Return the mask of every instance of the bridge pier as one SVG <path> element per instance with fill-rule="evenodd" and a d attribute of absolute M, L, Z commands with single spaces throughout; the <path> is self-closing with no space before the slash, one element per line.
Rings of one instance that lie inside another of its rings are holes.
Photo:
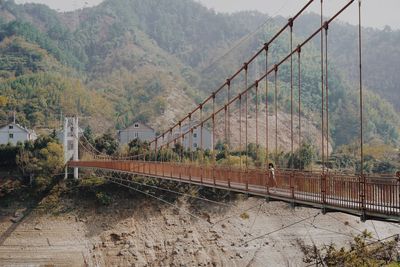
<path fill-rule="evenodd" d="M 361 216 L 360 214 L 360 218 L 361 222 L 366 222 L 368 220 L 368 216 L 366 215 L 365 211 L 362 211 Z"/>
<path fill-rule="evenodd" d="M 321 209 L 321 213 L 324 215 L 328 214 L 326 213 L 328 212 L 326 207 L 324 205 Z"/>

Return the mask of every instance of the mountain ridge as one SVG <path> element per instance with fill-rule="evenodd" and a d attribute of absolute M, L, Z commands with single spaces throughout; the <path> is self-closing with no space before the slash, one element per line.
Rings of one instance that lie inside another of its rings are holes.
<path fill-rule="evenodd" d="M 36 43 L 54 57 L 61 64 L 72 72 L 67 75 L 64 70 L 56 71 L 64 76 L 81 79 L 84 88 L 103 98 L 112 111 L 107 117 L 108 127 L 114 125 L 121 129 L 136 120 L 142 120 L 161 130 L 174 122 L 216 87 L 245 60 L 279 28 L 279 19 L 272 20 L 249 40 L 244 48 L 240 47 L 220 62 L 211 71 L 203 72 L 204 68 L 220 54 L 257 27 L 270 17 L 257 12 L 243 12 L 231 15 L 215 13 L 192 1 L 186 0 L 150 1 L 133 0 L 104 1 L 100 6 L 67 13 L 58 13 L 42 5 L 29 4 L 17 5 L 7 0 L 0 10 L 11 19 L 7 23 L 3 21 L 2 28 L 9 36 L 24 38 L 26 42 Z M 356 99 L 350 92 L 354 86 L 346 81 L 351 80 L 335 67 L 332 71 L 332 94 L 330 106 L 333 114 L 341 107 L 350 115 L 343 118 L 349 122 L 343 123 L 342 113 L 331 118 L 333 122 L 331 133 L 336 144 L 351 143 L 356 137 L 351 130 L 343 129 L 343 126 L 357 118 Z M 317 45 L 305 54 L 304 89 L 304 112 L 308 119 L 318 120 L 318 80 L 317 65 L 314 58 L 318 55 Z M 367 131 L 370 138 L 377 137 L 388 142 L 398 142 L 398 119 L 389 104 L 377 97 L 372 97 L 374 105 L 378 107 L 378 113 L 387 115 L 381 118 L 374 116 L 371 122 L 373 126 Z M 287 103 L 289 77 L 285 70 L 281 78 L 282 90 L 279 96 L 280 101 Z M 271 51 L 277 51 L 272 59 L 277 59 L 285 53 L 284 45 L 286 41 L 283 37 Z M 176 95 L 178 103 L 167 103 L 168 95 Z M 10 32 L 10 22 L 20 26 Z M 346 133 L 339 138 L 338 131 Z M 23 76 L 33 71 L 27 69 Z M 301 32 L 294 39 L 302 38 Z M 154 14 L 154 6 L 159 7 Z M 366 110 L 367 115 L 374 111 Z M 262 63 L 258 67 L 262 71 Z M 101 110 L 100 106 L 93 110 Z M 24 23 L 31 25 L 33 30 Z M 6 75 L 16 75 L 10 72 Z"/>

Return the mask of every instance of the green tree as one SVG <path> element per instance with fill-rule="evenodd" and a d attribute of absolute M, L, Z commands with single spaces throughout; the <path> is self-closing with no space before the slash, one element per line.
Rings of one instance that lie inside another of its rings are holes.
<path fill-rule="evenodd" d="M 140 155 L 147 154 L 150 149 L 148 142 L 140 141 L 142 140 L 135 138 L 137 139 L 132 140 L 128 145 L 129 151 L 129 155 L 131 156 L 135 156 Z"/>
<path fill-rule="evenodd" d="M 92 130 L 90 126 L 88 126 L 84 129 L 83 136 L 87 141 L 88 142 L 92 145 L 95 145 L 95 138 Z"/>
<path fill-rule="evenodd" d="M 294 155 L 292 157 L 290 154 L 289 158 L 288 167 L 294 167 L 292 168 L 303 170 L 310 166 L 315 158 L 316 154 L 314 147 L 311 144 L 307 143 L 303 143 L 299 149 L 295 151 Z"/>
<path fill-rule="evenodd" d="M 96 139 L 95 142 L 95 148 L 99 151 L 108 155 L 112 155 L 116 153 L 118 148 L 118 141 L 110 134 L 112 133 L 106 133 Z"/>
<path fill-rule="evenodd" d="M 375 163 L 372 168 L 372 172 L 374 173 L 389 174 L 393 174 L 395 173 L 397 169 L 395 164 L 388 160 L 384 160 Z"/>
<path fill-rule="evenodd" d="M 64 158 L 63 149 L 61 145 L 57 143 L 53 142 L 49 142 L 46 147 L 41 149 L 38 154 L 39 162 L 39 166 L 43 175 L 50 176 L 60 173 L 63 168 L 64 162 Z"/>
<path fill-rule="evenodd" d="M 49 137 L 41 137 L 32 144 L 32 142 L 27 142 L 24 146 L 20 148 L 18 155 L 16 157 L 16 162 L 23 176 L 29 177 L 31 182 L 35 182 L 38 190 L 40 191 L 47 187 L 51 183 L 52 179 L 60 173 L 64 166 L 64 155 L 62 146 Z"/>

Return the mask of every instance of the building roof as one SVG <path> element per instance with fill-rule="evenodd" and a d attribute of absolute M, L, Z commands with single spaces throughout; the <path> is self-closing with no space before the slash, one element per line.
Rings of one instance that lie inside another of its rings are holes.
<path fill-rule="evenodd" d="M 155 130 L 146 124 L 141 122 L 134 122 L 133 124 L 125 129 L 120 131 L 120 132 L 123 131 L 131 131 L 138 130 L 145 131 L 143 130 L 151 131 L 155 131 Z M 140 126 L 136 128 L 134 128 L 135 124 L 137 124 Z"/>

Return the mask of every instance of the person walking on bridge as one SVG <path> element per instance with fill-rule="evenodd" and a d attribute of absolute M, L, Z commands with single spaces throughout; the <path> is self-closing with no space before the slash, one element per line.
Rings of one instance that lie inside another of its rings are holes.
<path fill-rule="evenodd" d="M 269 175 L 270 173 L 269 177 L 271 177 L 273 181 L 273 187 L 275 187 L 276 189 L 277 183 L 275 176 L 275 172 L 274 165 L 271 163 L 269 163 Z"/>

